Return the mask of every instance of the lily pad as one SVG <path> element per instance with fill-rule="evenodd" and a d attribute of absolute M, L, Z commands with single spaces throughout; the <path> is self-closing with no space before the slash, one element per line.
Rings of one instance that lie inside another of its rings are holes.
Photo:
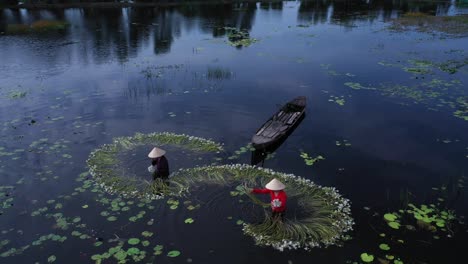
<path fill-rule="evenodd" d="M 386 251 L 390 250 L 390 248 L 388 244 L 383 243 L 379 245 L 379 247 L 381 250 L 385 250 Z"/>
<path fill-rule="evenodd" d="M 131 238 L 128 240 L 128 244 L 133 245 L 135 245 L 139 243 L 141 241 L 137 238 Z"/>
<path fill-rule="evenodd" d="M 176 257 L 180 255 L 181 254 L 180 251 L 174 250 L 170 251 L 167 253 L 168 258 L 169 257 Z"/>
<path fill-rule="evenodd" d="M 374 256 L 370 254 L 366 253 L 362 253 L 361 256 L 361 260 L 364 262 L 369 263 L 373 261 L 374 260 Z"/>
<path fill-rule="evenodd" d="M 388 224 L 391 228 L 395 229 L 399 229 L 400 228 L 400 224 L 397 222 L 389 222 Z"/>
<path fill-rule="evenodd" d="M 184 222 L 187 224 L 191 224 L 195 221 L 191 218 L 187 218 L 187 220 L 186 218 Z"/>
<path fill-rule="evenodd" d="M 395 221 L 398 217 L 395 215 L 391 213 L 387 213 L 384 215 L 384 219 L 390 222 L 391 222 Z"/>
<path fill-rule="evenodd" d="M 56 258 L 56 256 L 54 255 L 52 255 L 48 257 L 48 263 L 52 263 L 55 262 Z"/>
<path fill-rule="evenodd" d="M 139 249 L 135 247 L 132 247 L 128 249 L 127 252 L 128 255 L 135 255 L 140 253 L 140 250 Z"/>

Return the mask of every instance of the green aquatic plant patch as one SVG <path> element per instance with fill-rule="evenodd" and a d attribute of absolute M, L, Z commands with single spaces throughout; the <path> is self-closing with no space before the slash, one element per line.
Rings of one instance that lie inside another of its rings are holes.
<path fill-rule="evenodd" d="M 254 238 L 257 245 L 270 246 L 281 251 L 285 249 L 306 249 L 339 244 L 346 239 L 345 233 L 352 230 L 353 220 L 351 216 L 349 201 L 341 196 L 334 188 L 318 186 L 309 180 L 294 175 L 275 172 L 271 170 L 247 165 L 234 164 L 233 165 L 207 166 L 181 170 L 175 173 L 170 182 L 170 191 L 167 195 L 178 196 L 184 196 L 190 193 L 191 188 L 200 185 L 238 186 L 242 184 L 254 185 L 259 182 L 265 183 L 274 178 L 280 179 L 287 187 L 288 196 L 297 198 L 300 209 L 305 215 L 287 218 L 283 221 L 279 221 L 266 212 L 264 221 L 260 223 L 254 223 L 236 222 L 243 227 L 244 233 Z M 265 204 L 260 203 L 261 207 Z M 240 187 L 235 189 L 239 191 Z"/>
<path fill-rule="evenodd" d="M 303 158 L 306 165 L 311 166 L 313 165 L 320 160 L 324 160 L 325 158 L 321 155 L 315 156 L 317 157 L 312 157 L 307 154 L 309 153 L 301 152 L 300 157 Z"/>
<path fill-rule="evenodd" d="M 247 47 L 258 41 L 257 39 L 253 38 L 251 38 L 249 32 L 246 30 L 240 30 L 236 28 L 230 27 L 224 27 L 224 29 L 227 33 L 228 40 L 228 44 L 235 47 Z"/>
<path fill-rule="evenodd" d="M 453 36 L 455 37 L 468 35 L 468 15 L 465 14 L 453 16 L 435 16 L 427 14 L 421 13 L 411 12 L 403 15 L 398 18 L 392 20 L 391 25 L 387 28 L 392 31 L 399 32 L 411 31 L 415 29 L 421 32 L 428 33 L 440 33 L 449 36 Z"/>
<path fill-rule="evenodd" d="M 159 179 L 152 182 L 130 176 L 122 175 L 121 165 L 119 161 L 118 154 L 126 151 L 130 151 L 139 146 L 147 145 L 149 147 L 156 146 L 172 145 L 196 152 L 203 153 L 220 153 L 223 149 L 222 145 L 210 140 L 186 135 L 163 132 L 164 133 L 153 133 L 147 134 L 137 133 L 132 137 L 123 137 L 115 138 L 112 144 L 106 144 L 95 150 L 91 153 L 87 161 L 91 174 L 96 182 L 107 192 L 112 194 L 115 193 L 128 197 L 135 197 L 156 199 L 162 197 L 161 194 L 167 192 L 167 186 L 165 182 Z"/>

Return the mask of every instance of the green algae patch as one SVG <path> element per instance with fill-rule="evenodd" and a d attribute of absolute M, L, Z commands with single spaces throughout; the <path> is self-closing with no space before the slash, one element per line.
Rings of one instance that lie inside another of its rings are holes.
<path fill-rule="evenodd" d="M 6 34 L 10 34 L 13 35 L 18 34 L 37 33 L 55 31 L 63 30 L 67 28 L 70 24 L 66 21 L 46 20 L 41 20 L 28 24 L 8 24 L 6 28 Z"/>
<path fill-rule="evenodd" d="M 451 36 L 468 36 L 468 15 L 465 14 L 453 16 L 435 16 L 427 14 L 421 13 L 410 13 L 405 14 L 398 18 L 392 20 L 391 25 L 387 28 L 392 31 L 400 32 L 416 30 L 420 32 L 429 33 L 440 33 Z"/>

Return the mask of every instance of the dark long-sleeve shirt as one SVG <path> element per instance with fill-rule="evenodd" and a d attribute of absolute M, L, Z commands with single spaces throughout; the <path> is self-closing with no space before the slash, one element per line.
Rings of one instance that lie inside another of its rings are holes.
<path fill-rule="evenodd" d="M 157 167 L 156 168 L 155 177 L 159 177 L 166 178 L 169 176 L 169 166 L 167 158 L 164 156 L 157 158 L 152 160 L 152 165 Z"/>
<path fill-rule="evenodd" d="M 254 193 L 267 194 L 269 193 L 271 197 L 271 207 L 273 212 L 284 212 L 286 209 L 286 205 L 287 197 L 286 193 L 282 190 L 281 191 L 277 191 L 277 196 L 274 191 L 267 189 L 252 189 L 253 194 Z"/>

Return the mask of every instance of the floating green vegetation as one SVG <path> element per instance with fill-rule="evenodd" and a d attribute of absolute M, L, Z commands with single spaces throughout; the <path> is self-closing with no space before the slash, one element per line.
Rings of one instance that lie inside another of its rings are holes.
<path fill-rule="evenodd" d="M 8 95 L 9 98 L 12 99 L 17 99 L 26 97 L 27 93 L 28 92 L 20 91 L 11 91 Z"/>
<path fill-rule="evenodd" d="M 315 158 L 311 157 L 306 153 L 305 152 L 301 152 L 300 157 L 303 158 L 306 165 L 310 166 L 314 165 L 317 161 L 322 160 L 326 159 L 321 155 L 316 156 Z"/>
<path fill-rule="evenodd" d="M 4 257 L 2 258 L 8 257 L 15 256 L 23 254 L 26 250 L 31 248 L 43 245 L 46 241 L 52 241 L 62 243 L 68 238 L 66 236 L 62 236 L 51 233 L 51 234 L 41 236 L 37 239 L 33 241 L 30 245 L 26 245 L 18 248 L 13 247 L 6 251 L 0 253 L 0 257 Z"/>
<path fill-rule="evenodd" d="M 224 27 L 224 29 L 227 33 L 228 40 L 228 44 L 235 47 L 247 47 L 254 43 L 258 41 L 258 40 L 254 38 L 250 38 L 249 32 L 246 30 L 238 30 L 237 28 L 229 27 Z"/>
<path fill-rule="evenodd" d="M 219 67 L 209 67 L 207 71 L 207 78 L 210 80 L 224 80 L 231 79 L 232 75 L 232 72 L 228 69 L 223 68 Z"/>
<path fill-rule="evenodd" d="M 146 256 L 147 252 L 136 247 L 133 247 L 130 243 L 130 247 L 126 248 L 124 242 L 120 241 L 117 245 L 108 249 L 108 251 L 102 254 L 96 254 L 91 256 L 91 260 L 93 260 L 97 263 L 100 263 L 107 259 L 113 259 L 119 263 L 126 263 L 130 260 L 134 262 L 138 262 L 143 260 Z"/>
<path fill-rule="evenodd" d="M 421 32 L 428 33 L 441 33 L 445 35 L 452 36 L 464 36 L 468 35 L 468 15 L 464 14 L 455 16 L 434 16 L 422 13 L 410 13 L 405 14 L 397 19 L 393 19 L 388 29 L 392 31 L 400 32 L 413 30 L 415 29 Z"/>
<path fill-rule="evenodd" d="M 359 83 L 353 82 L 345 82 L 344 85 L 356 90 L 375 90 L 375 88 L 368 87 L 364 86 Z"/>
<path fill-rule="evenodd" d="M 12 205 L 14 200 L 13 195 L 14 186 L 0 186 L 0 215 L 3 215 L 7 209 L 11 208 Z"/>
<path fill-rule="evenodd" d="M 456 218 L 454 211 L 450 210 L 442 210 L 438 208 L 435 204 L 427 205 L 423 204 L 419 206 L 409 203 L 408 206 L 409 208 L 405 210 L 399 210 L 399 213 L 387 213 L 384 215 L 384 219 L 390 227 L 394 229 L 398 229 L 403 226 L 410 230 L 415 230 L 411 220 L 416 221 L 416 224 L 420 229 L 433 232 L 439 231 L 444 232 L 450 232 L 449 226 Z"/>
<path fill-rule="evenodd" d="M 468 121 L 468 96 L 464 96 L 462 97 L 458 97 L 456 100 L 458 108 L 459 109 L 454 112 L 454 116 L 455 116 L 462 119 L 466 121 Z"/>
<path fill-rule="evenodd" d="M 245 146 L 243 146 L 239 149 L 233 152 L 235 153 L 226 159 L 231 160 L 237 159 L 242 155 L 249 152 L 255 151 L 255 148 L 251 145 L 253 144 L 249 143 Z"/>
<path fill-rule="evenodd" d="M 27 24 L 8 24 L 7 26 L 6 33 L 9 34 L 20 34 L 33 33 L 53 31 L 62 30 L 66 29 L 69 25 L 69 23 L 65 21 L 40 20 L 29 25 Z"/>
<path fill-rule="evenodd" d="M 181 253 L 180 251 L 176 250 L 172 250 L 171 252 L 170 250 L 167 254 L 168 257 L 178 257 Z"/>
<path fill-rule="evenodd" d="M 366 263 L 369 263 L 373 261 L 374 260 L 374 256 L 370 254 L 366 253 L 362 253 L 361 256 L 361 260 Z"/>
<path fill-rule="evenodd" d="M 337 244 L 346 239 L 344 233 L 352 229 L 353 221 L 350 215 L 349 201 L 341 197 L 334 188 L 323 187 L 316 185 L 309 180 L 288 174 L 278 173 L 271 170 L 245 165 L 233 165 L 210 166 L 179 170 L 173 176 L 170 182 L 170 191 L 167 195 L 181 196 L 189 192 L 192 187 L 201 184 L 210 184 L 227 186 L 244 184 L 253 185 L 259 181 L 265 183 L 274 178 L 278 178 L 287 185 L 288 197 L 293 197 L 298 200 L 298 204 L 303 215 L 280 221 L 271 218 L 270 213 L 266 212 L 265 220 L 258 224 L 250 224 L 242 222 L 237 223 L 242 224 L 244 233 L 254 238 L 257 244 L 271 246 L 279 250 L 317 247 Z"/>
<path fill-rule="evenodd" d="M 342 106 L 346 103 L 345 102 L 344 96 L 336 96 L 330 95 L 329 99 L 327 100 L 330 102 L 336 103 L 337 104 L 341 106 Z"/>
<path fill-rule="evenodd" d="M 144 197 L 154 199 L 158 198 L 160 194 L 165 192 L 167 186 L 165 182 L 159 181 L 148 182 L 140 178 L 122 175 L 119 164 L 118 154 L 123 152 L 132 150 L 139 146 L 148 145 L 148 147 L 154 146 L 175 145 L 193 151 L 203 153 L 211 152 L 218 153 L 224 150 L 222 145 L 213 141 L 201 138 L 186 135 L 163 132 L 164 133 L 153 133 L 147 134 L 137 133 L 132 137 L 125 137 L 115 138 L 112 144 L 103 145 L 102 147 L 95 150 L 91 153 L 87 162 L 91 174 L 97 183 L 108 193 L 116 193 L 128 197 Z"/>
<path fill-rule="evenodd" d="M 437 70 L 450 74 L 455 74 L 461 69 L 468 65 L 468 58 L 464 57 L 466 58 L 461 58 L 457 60 L 450 60 L 439 62 L 435 62 L 427 60 L 421 59 L 408 59 L 406 62 L 402 63 L 401 62 L 395 63 L 379 62 L 380 65 L 390 67 L 396 67 L 400 68 L 405 71 L 413 74 L 417 76 L 422 75 L 434 74 Z"/>
<path fill-rule="evenodd" d="M 462 119 L 468 122 L 468 96 L 464 95 L 467 93 L 462 88 L 462 83 L 458 80 L 443 80 L 438 78 L 434 78 L 428 81 L 421 82 L 415 85 L 404 85 L 389 83 L 382 83 L 374 88 L 365 87 L 358 83 L 354 83 L 348 82 L 343 84 L 356 90 L 366 89 L 367 90 L 376 90 L 382 95 L 390 97 L 397 97 L 409 100 L 411 103 L 418 104 L 422 104 L 426 106 L 428 110 L 437 111 L 448 108 L 452 110 L 454 116 Z M 427 62 L 420 62 L 419 63 L 424 64 Z"/>

